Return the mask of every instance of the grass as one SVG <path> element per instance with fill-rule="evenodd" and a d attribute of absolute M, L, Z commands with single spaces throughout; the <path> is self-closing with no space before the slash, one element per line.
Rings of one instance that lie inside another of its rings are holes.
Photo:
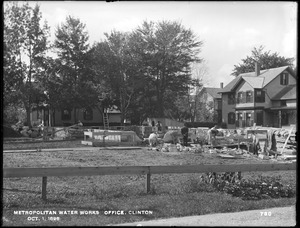
<path fill-rule="evenodd" d="M 41 201 L 41 178 L 8 178 L 3 180 L 3 215 L 5 219 L 3 225 L 14 226 L 46 226 L 50 225 L 61 226 L 85 225 L 94 226 L 132 222 L 153 219 L 238 211 L 295 205 L 296 198 L 287 198 L 256 200 L 245 201 L 239 198 L 217 191 L 208 184 L 200 183 L 199 174 L 166 174 L 162 175 L 151 175 L 151 194 L 145 194 L 145 187 L 146 177 L 142 175 L 67 177 L 48 177 L 47 194 L 47 202 Z M 164 153 L 144 149 L 137 150 L 102 150 L 80 151 L 44 152 L 30 153 L 3 153 L 3 167 L 26 167 L 109 166 L 142 165 L 183 165 L 206 164 L 232 164 L 261 163 L 272 163 L 272 160 L 260 160 L 253 158 L 230 160 L 218 158 L 215 154 L 171 153 Z M 25 210 L 29 211 L 38 210 L 51 210 L 98 211 L 99 215 L 59 215 L 60 221 L 27 221 L 28 215 L 13 215 L 14 210 Z M 278 171 L 276 172 L 246 172 L 241 174 L 246 178 L 260 175 L 271 176 L 281 176 L 282 183 L 292 185 L 296 190 L 296 171 Z M 68 142 L 55 142 L 53 147 L 77 147 L 81 146 L 79 141 L 72 141 Z M 150 215 L 129 215 L 128 211 L 149 210 L 154 212 Z M 43 148 L 47 144 L 26 143 L 23 149 Z M 126 211 L 127 215 L 105 215 L 104 211 L 116 211 L 118 210 Z M 22 148 L 22 144 L 4 144 L 4 150 Z M 49 149 L 52 143 L 47 143 Z"/>

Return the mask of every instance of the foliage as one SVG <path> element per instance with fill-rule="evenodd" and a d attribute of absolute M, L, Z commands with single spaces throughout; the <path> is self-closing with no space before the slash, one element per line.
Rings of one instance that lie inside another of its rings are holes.
<path fill-rule="evenodd" d="M 257 62 L 260 64 L 260 68 L 261 70 L 280 67 L 283 66 L 288 66 L 292 67 L 293 65 L 294 58 L 286 58 L 282 56 L 280 56 L 277 52 L 273 53 L 269 53 L 272 51 L 264 51 L 264 46 L 261 46 L 257 48 L 255 46 L 251 52 L 251 56 L 248 56 L 244 59 L 242 59 L 242 63 L 235 65 L 233 71 L 231 75 L 236 76 L 237 76 L 242 73 L 253 72 L 255 71 L 255 62 Z"/>
<path fill-rule="evenodd" d="M 166 116 L 175 119 L 185 119 L 194 118 L 195 111 L 191 105 L 191 98 L 189 94 L 190 87 L 195 85 L 196 81 L 191 78 L 191 64 L 202 61 L 198 56 L 202 43 L 190 29 L 186 29 L 178 22 L 165 21 L 157 22 L 145 22 L 132 32 L 125 33 L 114 31 L 106 35 L 106 40 L 95 44 L 91 49 L 88 43 L 88 34 L 85 29 L 85 25 L 77 18 L 68 16 L 64 22 L 56 27 L 55 38 L 53 46 L 58 58 L 47 57 L 46 53 L 50 47 L 48 42 L 49 28 L 46 21 L 43 27 L 40 26 L 42 17 L 39 6 L 31 8 L 27 3 L 20 7 L 17 3 L 13 3 L 4 13 L 4 90 L 5 106 L 12 103 L 22 101 L 27 113 L 27 120 L 30 124 L 30 113 L 33 107 L 47 104 L 49 108 L 64 109 L 75 109 L 74 118 L 76 122 L 76 110 L 92 107 L 102 108 L 117 105 L 122 113 L 122 121 L 131 117 L 131 122 L 140 124 L 148 117 L 162 117 Z"/>
<path fill-rule="evenodd" d="M 55 96 L 59 95 L 58 101 L 56 104 L 60 109 L 65 108 L 71 109 L 75 107 L 74 116 L 74 120 L 77 122 L 76 109 L 79 109 L 91 106 L 96 105 L 97 101 L 97 96 L 94 85 L 94 75 L 89 63 L 91 59 L 88 41 L 89 37 L 84 24 L 78 19 L 68 15 L 65 22 L 58 26 L 55 34 L 56 38 L 54 42 L 54 46 L 58 57 L 55 61 L 52 61 L 55 71 L 52 72 L 51 80 L 50 84 L 52 85 L 49 89 L 49 93 Z M 52 100 L 54 100 L 52 96 Z"/>
<path fill-rule="evenodd" d="M 19 121 L 23 123 L 27 122 L 26 121 L 26 111 L 24 107 L 22 107 L 22 103 L 17 104 L 11 103 L 7 105 L 3 111 L 4 119 L 3 117 L 4 123 L 10 125 L 15 124 Z"/>
<path fill-rule="evenodd" d="M 42 17 L 39 6 L 37 5 L 33 8 L 26 4 L 19 6 L 17 2 L 14 2 L 7 7 L 4 13 L 4 89 L 5 93 L 4 100 L 5 105 L 22 101 L 25 107 L 27 115 L 27 121 L 30 126 L 30 113 L 33 104 L 36 104 L 37 100 L 36 98 L 39 97 L 39 102 L 46 97 L 42 96 L 44 89 L 39 83 L 39 78 L 43 76 L 43 69 L 42 64 L 45 57 L 48 46 L 47 39 L 49 35 L 49 28 L 46 21 L 42 27 L 40 26 Z"/>
<path fill-rule="evenodd" d="M 240 197 L 244 200 L 256 200 L 274 198 L 286 197 L 290 198 L 295 196 L 295 192 L 291 186 L 287 185 L 285 186 L 280 182 L 281 180 L 280 176 L 272 177 L 264 176 L 260 176 L 256 178 L 242 179 L 241 174 L 239 173 L 224 173 L 220 174 L 212 173 L 207 173 L 206 176 L 201 175 L 201 181 L 207 183 L 211 183 L 217 190 L 222 191 L 237 197 Z"/>
<path fill-rule="evenodd" d="M 136 42 L 135 50 L 141 59 L 141 71 L 148 81 L 145 90 L 145 94 L 148 98 L 144 99 L 151 108 L 154 116 L 164 117 L 166 115 L 165 110 L 171 109 L 169 107 L 174 107 L 174 103 L 179 96 L 187 95 L 190 83 L 192 84 L 190 64 L 194 62 L 201 61 L 198 56 L 202 42 L 198 41 L 194 33 L 190 30 L 184 28 L 179 22 L 162 21 L 157 23 L 144 21 L 144 23 L 133 32 L 133 38 Z M 152 100 L 146 100 L 150 97 L 153 97 Z"/>

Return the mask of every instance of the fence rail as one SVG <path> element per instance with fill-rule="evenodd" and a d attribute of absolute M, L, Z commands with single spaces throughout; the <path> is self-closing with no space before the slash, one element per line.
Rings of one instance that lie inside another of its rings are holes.
<path fill-rule="evenodd" d="M 284 163 L 280 164 L 241 164 L 219 165 L 203 165 L 159 166 L 117 166 L 95 167 L 62 167 L 40 168 L 3 168 L 3 178 L 26 177 L 42 177 L 42 199 L 46 200 L 47 177 L 54 176 L 84 176 L 107 175 L 146 175 L 146 190 L 148 194 L 150 191 L 150 182 L 151 174 L 165 174 L 170 173 L 175 174 L 192 173 L 223 172 L 240 172 L 263 171 L 296 170 L 296 163 Z"/>

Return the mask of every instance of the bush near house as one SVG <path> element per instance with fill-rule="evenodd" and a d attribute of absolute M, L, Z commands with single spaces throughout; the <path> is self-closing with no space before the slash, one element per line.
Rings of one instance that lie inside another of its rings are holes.
<path fill-rule="evenodd" d="M 12 128 L 8 126 L 3 126 L 3 137 L 22 137 L 21 133 L 20 133 Z"/>

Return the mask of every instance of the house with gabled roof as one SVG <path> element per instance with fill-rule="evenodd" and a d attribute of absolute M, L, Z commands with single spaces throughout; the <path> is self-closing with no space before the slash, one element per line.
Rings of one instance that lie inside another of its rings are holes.
<path fill-rule="evenodd" d="M 198 112 L 195 119 L 196 122 L 209 121 L 219 123 L 223 122 L 222 121 L 222 98 L 220 93 L 218 92 L 221 92 L 223 88 L 223 83 L 220 83 L 220 88 L 212 87 L 203 87 L 199 92 L 197 96 L 198 96 L 198 103 L 200 106 L 199 111 L 200 109 L 203 115 L 203 112 L 208 111 L 207 115 L 209 115 L 210 119 L 202 119 L 205 117 Z"/>
<path fill-rule="evenodd" d="M 296 99 L 296 76 L 290 67 L 286 66 L 264 70 L 260 70 L 260 65 L 256 63 L 255 68 L 255 72 L 244 73 L 239 75 L 225 86 L 220 93 L 222 97 L 222 122 L 226 123 L 228 128 L 240 128 L 253 126 L 255 122 L 257 126 L 280 127 L 296 124 Z"/>

